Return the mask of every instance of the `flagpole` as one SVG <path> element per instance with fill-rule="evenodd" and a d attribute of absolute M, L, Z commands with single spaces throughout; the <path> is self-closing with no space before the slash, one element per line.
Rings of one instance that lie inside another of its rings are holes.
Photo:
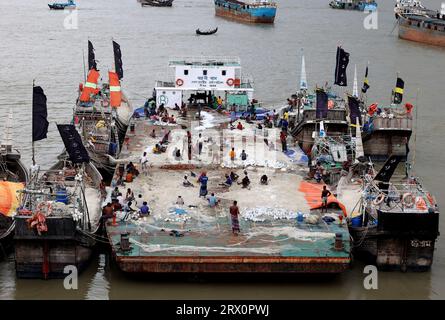
<path fill-rule="evenodd" d="M 418 124 L 417 126 L 418 118 L 418 98 L 420 91 L 419 87 L 417 90 L 416 97 L 416 102 L 415 109 L 416 107 L 415 118 L 415 123 L 414 142 L 414 148 L 413 152 L 412 163 L 411 167 L 414 167 L 415 162 L 416 158 L 416 146 L 417 134 Z"/>
<path fill-rule="evenodd" d="M 86 78 L 87 80 L 86 75 L 86 69 L 85 60 L 84 49 L 82 49 L 83 61 L 83 69 L 84 77 L 84 81 L 86 84 Z"/>
<path fill-rule="evenodd" d="M 33 122 L 34 104 L 34 93 L 35 79 L 33 79 L 33 85 L 32 83 L 33 90 L 32 107 L 32 132 L 34 128 Z M 32 137 L 32 162 L 34 167 L 36 165 L 35 158 L 34 138 L 35 137 Z M 33 133 L 32 134 L 33 136 Z"/>

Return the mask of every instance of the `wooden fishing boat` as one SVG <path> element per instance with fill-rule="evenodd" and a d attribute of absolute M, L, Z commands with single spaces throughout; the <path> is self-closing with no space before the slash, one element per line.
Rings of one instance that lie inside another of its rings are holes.
<path fill-rule="evenodd" d="M 173 1 L 175 0 L 142 0 L 140 1 L 142 6 L 146 6 L 163 7 L 172 7 Z"/>
<path fill-rule="evenodd" d="M 48 279 L 66 277 L 65 266 L 71 266 L 76 267 L 78 272 L 84 270 L 92 255 L 97 240 L 95 233 L 100 227 L 101 199 L 99 188 L 102 177 L 92 163 L 74 164 L 67 159 L 59 162 L 48 170 L 35 172 L 26 187 L 22 192 L 20 208 L 15 217 L 15 233 L 14 237 L 16 274 L 18 278 L 39 278 Z"/>
<path fill-rule="evenodd" d="M 81 83 L 79 86 L 78 98 L 74 107 L 73 118 L 75 124 L 81 136 L 82 141 L 86 148 L 93 163 L 107 182 L 114 172 L 115 166 L 110 161 L 110 157 L 117 157 L 121 151 L 125 136 L 133 111 L 131 104 L 124 94 L 120 89 L 120 85 L 116 86 L 111 85 L 111 89 L 109 83 L 102 83 L 101 90 L 98 90 L 90 95 L 87 101 L 82 101 L 82 94 L 86 88 Z M 94 84 L 98 89 L 99 85 L 97 82 L 98 70 L 93 70 L 94 50 L 89 44 L 89 67 L 90 71 L 88 77 L 94 72 L 97 76 Z M 119 45 L 113 41 L 116 69 L 122 72 L 122 64 Z M 113 106 L 112 94 L 117 92 L 112 87 L 119 87 L 120 102 L 118 107 Z M 61 157 L 65 157 L 65 150 Z"/>
<path fill-rule="evenodd" d="M 376 176 L 365 175 L 362 196 L 349 221 L 349 229 L 354 243 L 353 250 L 355 256 L 375 265 L 379 268 L 384 270 L 419 271 L 428 271 L 432 265 L 436 239 L 439 235 L 439 211 L 437 203 L 432 195 L 424 189 L 417 177 L 412 177 L 400 179 L 391 179 L 398 164 L 403 158 L 398 156 L 391 156 Z"/>
<path fill-rule="evenodd" d="M 12 216 L 17 205 L 16 191 L 23 188 L 28 179 L 28 172 L 21 160 L 21 156 L 18 150 L 13 149 L 10 134 L 12 127 L 12 114 L 10 114 L 6 132 L 6 138 L 0 148 L 0 260 L 6 256 L 12 247 L 12 239 L 14 232 L 14 226 Z"/>
<path fill-rule="evenodd" d="M 294 96 L 297 104 L 297 110 L 289 112 L 290 133 L 298 143 L 300 147 L 306 154 L 310 154 L 311 151 L 314 144 L 314 133 L 323 130 L 326 134 L 336 136 L 346 134 L 348 129 L 347 113 L 344 100 L 340 98 L 335 94 L 331 92 L 327 92 L 328 102 L 330 106 L 326 113 L 326 117 L 322 117 L 318 114 L 317 107 L 317 99 L 316 94 L 309 93 L 305 90 L 298 93 Z"/>
<path fill-rule="evenodd" d="M 215 34 L 218 30 L 218 28 L 214 28 L 216 29 L 206 31 L 202 31 L 199 29 L 196 30 L 196 34 L 199 35 L 210 35 Z"/>
<path fill-rule="evenodd" d="M 73 0 L 68 0 L 68 2 L 64 3 L 58 3 L 48 4 L 49 8 L 53 10 L 58 10 L 71 9 L 75 9 L 76 7 L 76 5 Z"/>

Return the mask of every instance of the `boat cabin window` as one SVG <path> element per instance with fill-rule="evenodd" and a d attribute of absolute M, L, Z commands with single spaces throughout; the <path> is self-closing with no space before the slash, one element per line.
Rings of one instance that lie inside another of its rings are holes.
<path fill-rule="evenodd" d="M 186 68 L 184 71 L 184 75 L 188 75 L 188 70 Z"/>
<path fill-rule="evenodd" d="M 203 75 L 207 75 L 207 70 L 203 70 Z"/>
<path fill-rule="evenodd" d="M 225 76 L 226 74 L 226 70 L 222 70 L 222 76 Z"/>

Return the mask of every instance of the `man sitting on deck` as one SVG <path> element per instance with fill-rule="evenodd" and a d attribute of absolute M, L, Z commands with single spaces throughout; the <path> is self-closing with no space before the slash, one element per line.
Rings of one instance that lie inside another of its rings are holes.
<path fill-rule="evenodd" d="M 141 217 L 142 216 L 146 216 L 150 215 L 150 210 L 148 205 L 146 201 L 144 201 L 142 205 L 142 206 L 139 211 Z"/>
<path fill-rule="evenodd" d="M 107 204 L 102 210 L 102 215 L 101 219 L 104 221 L 106 221 L 108 219 L 113 217 L 113 208 L 111 203 L 107 203 Z"/>
<path fill-rule="evenodd" d="M 225 182 L 221 183 L 220 185 L 225 187 L 229 187 L 231 186 L 233 182 L 231 177 L 229 176 L 231 175 L 226 174 L 225 177 L 226 178 Z"/>
<path fill-rule="evenodd" d="M 233 182 L 235 182 L 239 177 L 237 174 L 232 171 L 230 173 L 230 177 Z"/>
<path fill-rule="evenodd" d="M 245 175 L 240 184 L 239 182 L 238 185 L 242 185 L 242 188 L 248 188 L 250 184 L 250 179 L 248 178 L 247 171 L 244 171 Z"/>
<path fill-rule="evenodd" d="M 260 183 L 262 185 L 268 185 L 268 178 L 266 174 L 265 174 L 261 176 Z"/>
<path fill-rule="evenodd" d="M 186 175 L 184 176 L 183 185 L 185 187 L 194 187 L 194 185 L 188 180 L 188 176 Z"/>
<path fill-rule="evenodd" d="M 216 207 L 219 202 L 214 193 L 212 193 L 211 196 L 208 197 L 209 206 L 213 208 L 214 207 Z"/>

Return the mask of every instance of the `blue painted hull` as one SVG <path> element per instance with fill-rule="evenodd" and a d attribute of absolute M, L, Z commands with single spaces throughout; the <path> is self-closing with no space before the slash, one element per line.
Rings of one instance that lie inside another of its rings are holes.
<path fill-rule="evenodd" d="M 273 23 L 275 18 L 277 9 L 275 4 L 270 4 L 258 6 L 236 1 L 224 0 L 215 0 L 215 15 L 236 20 L 244 22 L 257 23 Z"/>

